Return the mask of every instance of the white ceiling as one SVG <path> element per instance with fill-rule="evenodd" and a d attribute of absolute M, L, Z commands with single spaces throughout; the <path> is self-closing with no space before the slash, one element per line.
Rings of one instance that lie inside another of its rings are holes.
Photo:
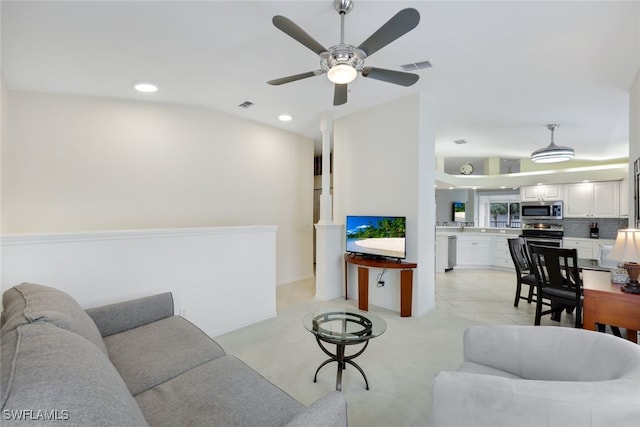
<path fill-rule="evenodd" d="M 323 75 L 280 86 L 269 86 L 265 81 L 320 68 L 317 55 L 271 25 L 272 15 L 286 15 L 327 48 L 339 42 L 340 20 L 331 0 L 318 1 L 222 1 L 174 2 L 164 1 L 56 2 L 2 1 L 2 72 L 9 89 L 79 94 L 204 106 L 306 135 L 317 141 L 321 139 L 319 116 L 324 111 L 338 117 L 420 91 L 433 99 L 437 113 L 436 153 L 441 156 L 478 157 L 494 155 L 522 158 L 551 141 L 546 123 L 561 124 L 555 135 L 556 144 L 574 146 L 577 159 L 594 160 L 628 157 L 628 91 L 640 65 L 640 1 L 498 2 L 369 1 L 355 0 L 354 10 L 346 16 L 345 42 L 358 45 L 400 9 L 414 6 L 422 16 L 417 28 L 368 58 L 365 65 L 399 70 L 402 64 L 429 60 L 434 67 L 418 71 L 420 82 L 408 88 L 360 77 L 350 85 L 347 105 L 332 107 L 333 87 Z M 160 84 L 160 91 L 150 96 L 137 93 L 130 88 L 133 80 L 151 80 Z M 278 122 L 277 115 L 286 112 L 295 118 L 289 123 Z M 246 110 L 237 106 L 248 99 L 256 105 Z M 452 143 L 460 138 L 469 141 L 464 146 Z"/>

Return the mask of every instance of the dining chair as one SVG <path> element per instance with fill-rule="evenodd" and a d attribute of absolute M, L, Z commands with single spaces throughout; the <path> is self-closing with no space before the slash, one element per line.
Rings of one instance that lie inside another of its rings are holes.
<path fill-rule="evenodd" d="M 512 260 L 516 270 L 516 293 L 514 303 L 514 307 L 518 307 L 520 299 L 524 299 L 530 304 L 533 300 L 533 295 L 537 282 L 534 273 L 532 272 L 527 247 L 523 237 L 508 239 L 508 245 Z M 528 292 L 527 296 L 521 296 L 522 284 L 529 286 Z"/>
<path fill-rule="evenodd" d="M 532 267 L 536 278 L 537 300 L 536 304 L 535 325 L 540 325 L 541 317 L 547 314 L 552 314 L 552 320 L 559 321 L 561 312 L 565 309 L 569 312 L 575 310 L 575 328 L 582 328 L 582 295 L 581 282 L 577 260 L 577 249 L 530 245 Z M 550 300 L 550 309 L 543 311 L 542 299 Z"/>

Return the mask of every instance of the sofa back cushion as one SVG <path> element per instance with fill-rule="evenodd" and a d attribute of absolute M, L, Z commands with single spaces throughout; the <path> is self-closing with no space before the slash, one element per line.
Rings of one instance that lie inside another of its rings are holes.
<path fill-rule="evenodd" d="M 640 347 L 632 342 L 614 336 L 581 329 L 550 326 L 492 325 L 488 326 L 476 326 L 466 329 L 464 337 L 464 355 L 465 363 L 471 362 L 504 371 L 524 379 L 547 381 L 603 381 L 624 378 L 640 381 Z"/>
<path fill-rule="evenodd" d="M 94 322 L 89 316 L 71 296 L 57 289 L 37 284 L 23 283 L 6 291 L 3 296 L 4 316 L 4 323 L 2 327 L 2 336 L 21 325 L 36 322 L 46 322 L 77 334 L 90 341 L 108 357 L 108 352 L 101 336 Z"/>
<path fill-rule="evenodd" d="M 78 335 L 45 322 L 37 321 L 21 325 L 3 335 L 0 361 L 2 398 L 1 403 L 3 425 L 31 425 L 36 422 L 57 420 L 66 426 L 95 426 L 99 425 L 130 426 L 149 426 L 137 404 L 108 358 L 91 343 Z"/>

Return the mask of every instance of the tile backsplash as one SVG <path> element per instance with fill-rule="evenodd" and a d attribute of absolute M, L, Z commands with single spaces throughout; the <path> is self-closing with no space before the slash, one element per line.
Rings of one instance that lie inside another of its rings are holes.
<path fill-rule="evenodd" d="M 628 226 L 628 219 L 608 218 L 566 218 L 561 222 L 563 223 L 564 237 L 589 238 L 589 224 L 594 223 L 598 223 L 599 233 L 599 238 L 604 239 L 615 239 L 617 234 L 617 230 Z"/>

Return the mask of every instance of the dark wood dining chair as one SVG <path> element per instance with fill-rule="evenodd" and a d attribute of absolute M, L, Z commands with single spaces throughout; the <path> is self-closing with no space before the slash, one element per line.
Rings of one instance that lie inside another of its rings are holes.
<path fill-rule="evenodd" d="M 582 328 L 582 287 L 577 260 L 577 249 L 571 249 L 533 245 L 529 246 L 533 271 L 536 277 L 537 301 L 536 306 L 535 325 L 540 325 L 541 317 L 547 314 L 552 314 L 552 320 L 559 321 L 561 312 L 566 309 L 568 312 L 575 311 L 575 328 Z M 542 298 L 550 301 L 550 308 L 543 312 Z"/>
<path fill-rule="evenodd" d="M 518 307 L 520 299 L 526 300 L 530 304 L 533 300 L 534 291 L 537 283 L 535 275 L 531 269 L 530 261 L 525 239 L 521 237 L 517 238 L 508 239 L 509 250 L 516 270 L 516 293 L 514 303 L 514 307 Z M 523 284 L 529 286 L 528 292 L 527 296 L 522 296 L 521 292 Z"/>

